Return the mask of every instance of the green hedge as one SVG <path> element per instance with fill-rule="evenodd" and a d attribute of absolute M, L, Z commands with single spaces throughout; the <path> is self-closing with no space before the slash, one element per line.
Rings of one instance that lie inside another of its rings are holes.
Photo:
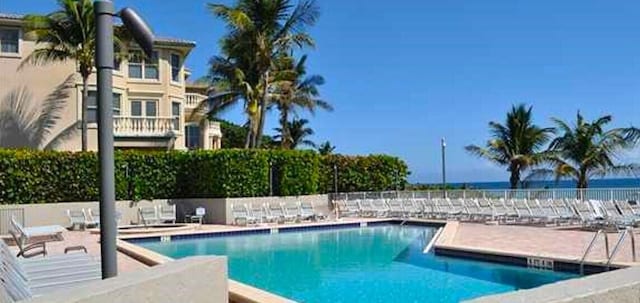
<path fill-rule="evenodd" d="M 118 151 L 115 156 L 116 178 L 116 199 L 122 200 L 160 199 L 165 198 L 202 198 L 268 196 L 271 190 L 274 195 L 300 195 L 333 192 L 334 164 L 337 165 L 339 191 L 371 191 L 388 190 L 404 187 L 408 173 L 406 164 L 398 158 L 380 155 L 354 157 L 335 155 L 321 156 L 312 151 L 255 150 L 228 149 L 215 151 L 167 152 Z M 97 155 L 93 153 L 80 153 L 0 149 L 0 204 L 35 203 L 48 203 L 66 201 L 94 201 L 98 199 L 98 168 Z M 268 185 L 271 178 L 272 188 Z"/>

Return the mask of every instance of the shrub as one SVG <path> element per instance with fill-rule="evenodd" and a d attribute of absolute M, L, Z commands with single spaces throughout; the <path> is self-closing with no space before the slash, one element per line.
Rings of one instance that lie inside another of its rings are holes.
<path fill-rule="evenodd" d="M 296 195 L 313 194 L 333 191 L 333 164 L 338 166 L 339 191 L 370 191 L 389 190 L 404 186 L 408 172 L 406 164 L 398 158 L 380 155 L 357 157 L 335 155 L 321 156 L 312 151 L 255 150 L 226 149 L 216 151 L 168 152 L 116 151 L 115 159 L 116 200 L 129 200 L 176 198 L 206 198 L 265 196 L 270 194 L 269 175 L 271 170 L 274 195 Z M 74 201 L 94 201 L 98 199 L 99 193 L 97 154 L 89 152 L 83 153 L 0 149 L 0 204 L 69 202 Z"/>

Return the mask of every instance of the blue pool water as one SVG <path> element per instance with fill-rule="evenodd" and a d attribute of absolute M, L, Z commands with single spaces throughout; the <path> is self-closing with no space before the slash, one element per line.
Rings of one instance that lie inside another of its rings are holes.
<path fill-rule="evenodd" d="M 302 302 L 456 302 L 481 296 L 534 287 L 574 277 L 570 274 L 538 270 L 424 254 L 422 250 L 434 233 L 434 228 L 412 226 L 383 225 L 363 228 L 349 228 L 279 233 L 178 240 L 167 242 L 143 242 L 139 245 L 173 258 L 180 258 L 197 255 L 228 255 L 230 277 L 241 282 Z"/>

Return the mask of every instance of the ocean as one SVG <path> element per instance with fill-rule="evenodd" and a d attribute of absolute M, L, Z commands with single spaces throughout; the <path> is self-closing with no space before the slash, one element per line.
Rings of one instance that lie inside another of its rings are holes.
<path fill-rule="evenodd" d="M 640 178 L 613 178 L 609 179 L 592 179 L 589 183 L 589 188 L 640 188 Z M 447 183 L 455 188 L 461 188 L 461 187 L 477 189 L 509 189 L 509 182 L 467 182 L 465 183 Z M 534 181 L 528 182 L 523 185 L 524 188 L 529 188 L 533 189 L 540 188 L 576 188 L 576 182 L 568 180 L 563 180 L 558 182 L 552 181 Z"/>

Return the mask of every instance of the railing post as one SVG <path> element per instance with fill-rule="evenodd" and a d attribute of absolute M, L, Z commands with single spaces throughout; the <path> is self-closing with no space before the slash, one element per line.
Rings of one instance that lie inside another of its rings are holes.
<path fill-rule="evenodd" d="M 466 199 L 466 190 L 463 190 L 463 195 L 462 193 L 463 199 Z"/>
<path fill-rule="evenodd" d="M 613 189 L 611 189 L 610 192 L 610 201 L 614 201 L 614 197 L 612 196 L 614 196 Z"/>

